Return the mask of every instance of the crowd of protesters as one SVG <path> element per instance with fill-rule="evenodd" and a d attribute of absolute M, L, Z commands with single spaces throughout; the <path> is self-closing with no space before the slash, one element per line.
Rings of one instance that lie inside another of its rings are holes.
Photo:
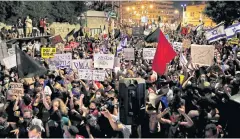
<path fill-rule="evenodd" d="M 1 28 L 1 38 L 8 40 L 13 39 L 19 38 L 30 37 L 42 36 L 47 35 L 47 28 L 48 24 L 47 21 L 47 17 L 41 18 L 38 20 L 35 18 L 32 19 L 28 16 L 24 18 L 18 18 L 18 21 L 17 19 L 16 24 L 12 25 L 11 29 L 6 29 L 6 27 Z"/>
<path fill-rule="evenodd" d="M 178 52 L 178 55 L 168 65 L 165 75 L 157 75 L 151 68 L 152 61 L 143 59 L 141 48 L 154 46 L 146 46 L 145 41 L 135 37 L 128 36 L 127 48 L 135 48 L 136 53 L 134 61 L 124 60 L 124 56 L 121 52 L 117 53 L 116 49 L 121 38 L 113 39 L 109 36 L 109 39 L 85 37 L 78 38 L 80 45 L 72 51 L 73 59 L 92 59 L 94 54 L 102 53 L 109 54 L 114 54 L 121 58 L 120 70 L 106 70 L 106 76 L 103 82 L 95 81 L 79 80 L 77 71 L 67 69 L 61 69 L 54 71 L 50 71 L 45 75 L 38 76 L 28 79 L 19 79 L 16 67 L 8 70 L 2 65 L 0 70 L 1 92 L 1 100 L 4 105 L 0 113 L 0 137 L 3 138 L 109 138 L 128 138 L 132 136 L 131 125 L 126 125 L 122 124 L 119 118 L 118 96 L 120 91 L 119 88 L 119 80 L 126 78 L 142 78 L 146 80 L 147 91 L 146 98 L 146 112 L 142 119 L 140 137 L 145 138 L 218 138 L 227 137 L 227 129 L 228 109 L 227 104 L 231 95 L 238 94 L 240 82 L 240 50 L 236 46 L 220 41 L 216 43 L 216 55 L 213 60 L 214 64 L 208 67 L 196 65 L 191 62 L 191 48 Z M 31 28 L 37 26 L 27 17 L 24 23 L 19 18 L 17 26 L 17 36 L 32 36 Z M 40 53 L 41 44 L 38 42 L 38 47 L 24 47 L 24 51 L 45 67 L 49 69 L 47 60 L 42 59 Z M 18 82 L 23 83 L 24 89 L 24 96 L 17 95 L 11 92 L 8 85 L 12 82 Z M 191 33 L 186 36 L 192 43 L 203 44 L 207 43 L 202 35 L 197 36 Z M 177 32 L 169 34 L 171 40 L 181 42 L 184 36 Z M 45 19 L 41 19 L 40 24 L 40 29 L 41 33 L 45 33 Z M 182 52 L 189 62 L 185 65 L 180 62 L 180 55 Z"/>

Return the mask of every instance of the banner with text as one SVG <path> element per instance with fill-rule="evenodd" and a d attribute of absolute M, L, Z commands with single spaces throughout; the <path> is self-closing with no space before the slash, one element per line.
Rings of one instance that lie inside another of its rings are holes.
<path fill-rule="evenodd" d="M 16 66 L 17 65 L 16 60 L 16 54 L 13 55 L 5 58 L 4 57 L 3 62 L 4 64 L 7 69 L 10 69 Z"/>
<path fill-rule="evenodd" d="M 109 69 L 113 69 L 114 63 L 114 55 L 110 54 L 95 54 L 94 57 L 94 68 L 100 68 Z"/>
<path fill-rule="evenodd" d="M 68 54 L 56 54 L 55 53 L 54 58 L 49 59 L 49 65 L 55 65 L 57 69 L 58 67 L 58 69 L 65 68 L 69 68 L 71 67 L 72 55 L 71 53 L 66 53 Z"/>
<path fill-rule="evenodd" d="M 78 60 L 72 60 L 71 64 L 72 62 L 71 66 L 72 64 L 72 68 L 73 70 L 78 69 L 91 69 L 92 67 L 93 62 L 92 59 L 82 59 Z"/>
<path fill-rule="evenodd" d="M 156 48 L 143 48 L 143 58 L 149 60 L 155 59 L 154 58 L 156 50 Z"/>
<path fill-rule="evenodd" d="M 124 59 L 127 60 L 135 60 L 135 57 L 134 48 L 124 48 Z"/>
<path fill-rule="evenodd" d="M 93 76 L 92 71 L 91 69 L 78 69 L 78 75 L 79 79 L 84 80 L 92 80 L 93 77 L 91 76 Z"/>
<path fill-rule="evenodd" d="M 105 70 L 93 70 L 93 80 L 96 81 L 104 81 L 105 79 Z"/>
<path fill-rule="evenodd" d="M 183 43 L 179 42 L 173 42 L 172 45 L 173 49 L 177 52 L 180 52 L 182 48 Z"/>
<path fill-rule="evenodd" d="M 10 83 L 10 90 L 11 90 L 13 94 L 23 96 L 24 94 L 23 84 L 21 83 Z"/>
<path fill-rule="evenodd" d="M 56 55 L 56 48 L 41 48 L 41 57 L 46 59 L 47 58 L 53 58 L 54 56 L 55 53 Z"/>
<path fill-rule="evenodd" d="M 199 64 L 201 66 L 209 66 L 213 64 L 214 55 L 214 51 L 215 47 L 212 45 L 197 45 L 193 44 L 195 45 L 191 45 L 191 52 L 192 62 L 195 64 Z"/>

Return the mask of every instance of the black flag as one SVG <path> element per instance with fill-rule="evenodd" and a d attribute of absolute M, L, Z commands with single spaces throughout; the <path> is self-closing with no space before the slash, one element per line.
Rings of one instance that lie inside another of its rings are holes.
<path fill-rule="evenodd" d="M 74 34 L 75 30 L 74 28 L 73 30 L 66 35 L 65 39 L 68 41 L 68 38 Z"/>
<path fill-rule="evenodd" d="M 20 78 L 29 78 L 33 77 L 37 75 L 39 76 L 43 75 L 47 73 L 47 69 L 46 68 L 42 66 L 38 63 L 32 58 L 22 51 L 20 49 L 16 48 L 15 51 L 16 49 L 16 56 L 17 66 L 18 74 Z"/>
<path fill-rule="evenodd" d="M 156 30 L 152 32 L 143 39 L 148 43 L 151 43 L 158 42 L 159 32 L 160 34 L 160 30 L 158 27 Z"/>

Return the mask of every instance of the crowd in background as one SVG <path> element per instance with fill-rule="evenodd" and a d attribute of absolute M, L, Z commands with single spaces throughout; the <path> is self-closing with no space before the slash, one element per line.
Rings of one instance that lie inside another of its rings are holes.
<path fill-rule="evenodd" d="M 132 136 L 131 125 L 125 125 L 120 122 L 119 115 L 118 96 L 120 91 L 119 88 L 119 80 L 125 78 L 142 78 L 146 80 L 147 91 L 146 98 L 146 113 L 142 116 L 140 137 L 149 138 L 214 138 L 228 137 L 228 129 L 227 122 L 229 117 L 228 112 L 228 104 L 230 96 L 238 93 L 240 81 L 240 50 L 234 45 L 227 44 L 225 41 L 220 41 L 215 44 L 216 48 L 216 55 L 214 59 L 213 65 L 207 67 L 196 65 L 191 62 L 191 48 L 179 51 L 177 56 L 167 65 L 167 69 L 165 75 L 158 75 L 151 68 L 152 60 L 145 60 L 142 56 L 142 48 L 154 46 L 147 46 L 144 41 L 136 37 L 128 36 L 127 48 L 135 48 L 135 60 L 125 60 L 122 52 L 117 52 L 117 47 L 122 38 L 113 39 L 93 38 L 78 38 L 79 46 L 71 51 L 73 59 L 93 59 L 93 54 L 113 54 L 121 58 L 120 68 L 115 70 L 106 70 L 106 76 L 103 82 L 88 80 L 79 80 L 77 71 L 69 69 L 61 69 L 54 71 L 50 71 L 45 75 L 38 76 L 28 79 L 19 79 L 16 67 L 8 70 L 2 64 L 0 71 L 1 91 L 2 101 L 4 104 L 0 113 L 0 137 L 5 138 L 42 138 L 128 138 Z M 35 33 L 31 32 L 33 27 L 39 27 L 41 35 L 45 33 L 46 27 L 46 19 L 41 19 L 40 26 L 27 17 L 26 20 L 19 19 L 15 29 L 17 37 L 30 36 Z M 32 57 L 44 67 L 49 68 L 48 61 L 41 58 L 40 49 L 43 45 L 36 41 L 33 48 L 31 42 L 22 50 Z M 172 32 L 170 35 L 170 41 L 176 41 L 181 42 L 183 38 L 189 38 L 192 43 L 203 44 L 208 44 L 202 35 L 197 36 L 192 33 L 183 37 L 179 32 Z M 19 82 L 24 84 L 24 96 L 20 96 L 13 93 L 8 89 L 11 82 Z M 186 56 L 188 62 L 185 64 L 180 63 L 180 54 Z"/>
<path fill-rule="evenodd" d="M 41 36 L 47 35 L 47 29 L 48 25 L 47 21 L 47 17 L 41 18 L 39 20 L 35 18 L 32 19 L 28 16 L 24 18 L 18 18 L 18 21 L 17 19 L 16 24 L 12 25 L 11 29 L 6 29 L 6 27 L 1 28 L 1 38 L 4 40 L 8 40 L 16 38 L 32 37 Z"/>

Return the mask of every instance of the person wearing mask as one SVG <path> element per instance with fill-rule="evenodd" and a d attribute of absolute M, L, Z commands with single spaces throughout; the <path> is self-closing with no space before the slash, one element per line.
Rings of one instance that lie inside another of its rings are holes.
<path fill-rule="evenodd" d="M 78 135 L 79 131 L 77 127 L 75 126 L 71 126 L 69 127 L 66 129 L 65 129 L 63 137 L 65 138 L 63 139 L 70 138 L 85 138 L 82 136 Z"/>
<path fill-rule="evenodd" d="M 10 131 L 19 137 L 20 138 L 28 138 L 28 131 L 31 126 L 36 125 L 40 127 L 41 129 L 41 131 L 45 132 L 45 130 L 43 126 L 43 124 L 41 120 L 33 117 L 33 111 L 31 110 L 25 110 L 23 114 L 23 117 L 21 118 L 19 118 L 18 125 L 17 123 L 18 127 L 18 128 L 14 130 Z"/>
<path fill-rule="evenodd" d="M 16 138 L 16 137 L 13 133 L 9 132 L 12 131 L 14 129 L 12 125 L 7 122 L 8 116 L 9 115 L 5 112 L 0 112 L 0 138 Z"/>

